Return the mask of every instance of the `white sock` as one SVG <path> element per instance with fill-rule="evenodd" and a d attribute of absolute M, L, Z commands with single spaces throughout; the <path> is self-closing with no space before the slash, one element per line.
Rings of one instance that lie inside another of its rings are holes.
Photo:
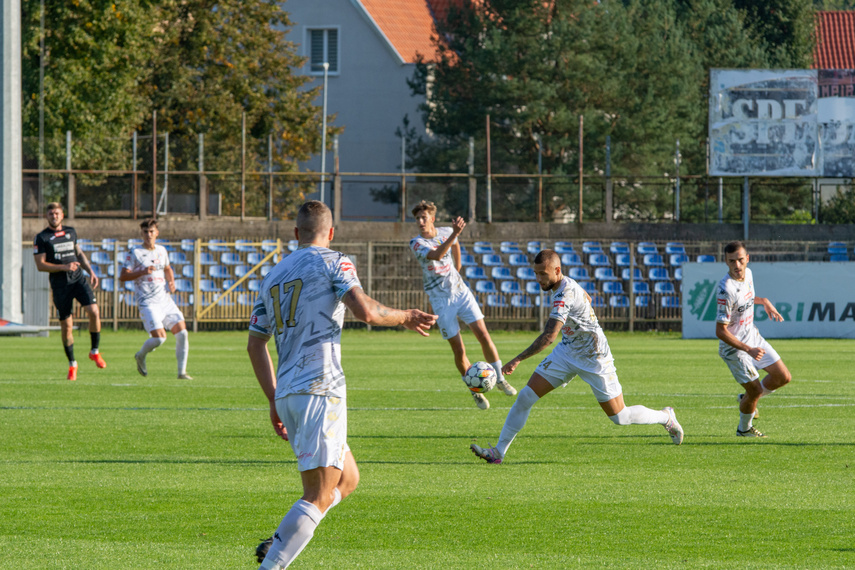
<path fill-rule="evenodd" d="M 189 339 L 187 330 L 185 329 L 175 334 L 176 345 L 175 350 L 178 367 L 178 375 L 186 374 L 186 370 L 189 350 Z"/>
<path fill-rule="evenodd" d="M 274 534 L 274 539 L 261 568 L 277 568 L 269 562 L 272 562 L 285 569 L 296 558 L 312 538 L 316 528 L 324 516 L 314 504 L 299 499 L 291 508 L 285 516 Z"/>
<path fill-rule="evenodd" d="M 144 343 L 140 351 L 140 353 L 144 356 L 160 347 L 166 341 L 165 337 L 149 337 Z"/>
<path fill-rule="evenodd" d="M 518 395 L 508 414 L 500 435 L 496 448 L 504 457 L 510 445 L 515 437 L 524 426 L 526 422 L 532 406 L 540 399 L 529 386 L 525 386 L 520 390 Z"/>
<path fill-rule="evenodd" d="M 752 426 L 752 421 L 754 416 L 754 412 L 747 414 L 740 412 L 740 419 L 739 423 L 738 430 L 744 432 L 749 430 Z"/>
<path fill-rule="evenodd" d="M 334 499 L 332 503 L 325 513 L 324 512 L 324 516 L 330 509 L 334 507 L 341 502 L 342 498 L 341 492 L 340 492 L 338 488 L 334 488 Z"/>
<path fill-rule="evenodd" d="M 504 380 L 502 369 L 502 364 L 501 359 L 497 361 L 490 364 L 495 371 L 497 375 L 497 382 L 503 382 Z"/>
<path fill-rule="evenodd" d="M 609 417 L 616 425 L 627 425 L 638 424 L 642 425 L 657 424 L 665 425 L 669 419 L 668 414 L 662 411 L 653 410 L 640 405 L 626 407 L 617 414 Z"/>
<path fill-rule="evenodd" d="M 771 390 L 766 387 L 761 380 L 761 384 L 762 392 L 760 396 L 761 397 L 774 393 L 775 390 Z"/>

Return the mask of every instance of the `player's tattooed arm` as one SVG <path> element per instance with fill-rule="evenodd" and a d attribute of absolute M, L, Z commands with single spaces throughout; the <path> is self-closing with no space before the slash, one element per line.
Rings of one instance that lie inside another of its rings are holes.
<path fill-rule="evenodd" d="M 369 297 L 360 287 L 353 287 L 341 299 L 357 319 L 368 324 L 383 326 L 403 326 L 408 329 L 418 332 L 424 336 L 428 336 L 427 331 L 436 321 L 436 316 L 428 314 L 416 309 L 400 310 L 390 308 Z"/>
<path fill-rule="evenodd" d="M 556 319 L 550 317 L 543 331 L 534 341 L 531 345 L 514 358 L 505 364 L 502 369 L 504 375 L 512 374 L 521 361 L 537 354 L 553 343 L 564 323 Z"/>

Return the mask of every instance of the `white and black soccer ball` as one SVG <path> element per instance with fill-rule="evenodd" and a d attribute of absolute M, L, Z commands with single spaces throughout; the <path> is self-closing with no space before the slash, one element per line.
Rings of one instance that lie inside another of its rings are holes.
<path fill-rule="evenodd" d="M 497 375 L 490 363 L 479 361 L 472 364 L 463 376 L 463 381 L 472 392 L 481 393 L 487 392 L 495 386 L 497 379 Z"/>

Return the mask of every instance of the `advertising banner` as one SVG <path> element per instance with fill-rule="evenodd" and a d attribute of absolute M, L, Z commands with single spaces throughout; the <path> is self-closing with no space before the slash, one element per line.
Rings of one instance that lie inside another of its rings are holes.
<path fill-rule="evenodd" d="M 774 263 L 755 262 L 748 264 L 753 273 L 756 296 L 768 298 L 784 318 L 785 322 L 775 322 L 770 319 L 761 305 L 755 305 L 755 323 L 763 336 L 770 339 L 814 337 L 823 338 L 855 338 L 855 263 L 790 262 Z M 719 283 L 728 271 L 725 263 L 687 263 L 683 266 L 682 297 L 682 338 L 715 338 L 716 297 Z"/>

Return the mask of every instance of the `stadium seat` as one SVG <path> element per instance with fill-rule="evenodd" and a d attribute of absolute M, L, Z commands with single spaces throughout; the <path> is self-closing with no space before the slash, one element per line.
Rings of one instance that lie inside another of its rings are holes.
<path fill-rule="evenodd" d="M 494 252 L 491 242 L 481 241 L 477 241 L 473 246 L 473 252 L 478 255 L 493 254 Z"/>
<path fill-rule="evenodd" d="M 242 260 L 238 254 L 233 252 L 225 252 L 220 255 L 220 264 L 225 265 L 238 265 L 242 264 Z"/>
<path fill-rule="evenodd" d="M 500 252 L 504 254 L 521 254 L 523 253 L 519 246 L 520 245 L 516 242 L 505 241 L 500 243 Z"/>
<path fill-rule="evenodd" d="M 99 280 L 105 277 L 106 277 L 106 273 L 102 270 L 100 265 L 96 264 L 91 264 L 91 267 L 93 272 L 99 279 Z M 84 269 L 84 273 L 86 273 L 85 271 Z"/>
<path fill-rule="evenodd" d="M 268 239 L 262 241 L 261 248 L 263 252 L 268 253 L 272 252 L 276 250 L 278 246 L 278 242 L 276 240 L 272 240 Z"/>
<path fill-rule="evenodd" d="M 641 255 L 653 253 L 658 253 L 658 248 L 654 242 L 639 242 L 637 245 L 637 253 Z"/>
<path fill-rule="evenodd" d="M 503 280 L 507 280 L 515 278 L 508 267 L 493 267 L 491 271 L 491 275 L 492 279 Z"/>
<path fill-rule="evenodd" d="M 613 280 L 617 280 L 618 278 L 614 273 L 611 267 L 597 267 L 594 271 L 594 279 L 602 281 Z"/>
<path fill-rule="evenodd" d="M 208 243 L 207 248 L 209 251 L 220 252 L 227 252 L 231 250 L 224 240 L 220 239 L 211 239 Z"/>
<path fill-rule="evenodd" d="M 195 240 L 191 239 L 182 239 L 180 246 L 181 250 L 186 251 L 195 251 Z"/>
<path fill-rule="evenodd" d="M 643 259 L 643 265 L 649 267 L 661 267 L 665 265 L 664 260 L 662 256 L 658 254 L 644 254 Z"/>
<path fill-rule="evenodd" d="M 676 293 L 674 285 L 671 281 L 661 281 L 654 283 L 654 293 L 664 295 L 672 295 Z"/>
<path fill-rule="evenodd" d="M 582 249 L 584 254 L 588 254 L 603 253 L 602 247 L 599 242 L 595 241 L 587 241 L 583 243 Z"/>
<path fill-rule="evenodd" d="M 542 290 L 538 282 L 534 281 L 527 281 L 525 287 L 526 293 L 531 294 L 541 294 Z"/>
<path fill-rule="evenodd" d="M 503 281 L 500 285 L 500 292 L 505 293 L 509 293 L 514 294 L 523 293 L 523 290 L 518 282 L 514 281 Z"/>
<path fill-rule="evenodd" d="M 495 284 L 491 281 L 487 280 L 480 280 L 475 282 L 475 291 L 478 293 L 496 293 L 497 291 Z"/>
<path fill-rule="evenodd" d="M 561 264 L 565 266 L 578 266 L 583 265 L 582 261 L 580 256 L 574 253 L 565 253 L 561 255 Z"/>
<path fill-rule="evenodd" d="M 219 292 L 222 290 L 217 285 L 215 281 L 211 279 L 200 279 L 199 283 L 200 291 L 205 292 Z"/>
<path fill-rule="evenodd" d="M 266 255 L 267 254 L 255 253 L 249 253 L 247 256 L 247 263 L 253 266 L 259 264 Z"/>
<path fill-rule="evenodd" d="M 594 253 L 589 256 L 588 260 L 588 264 L 593 267 L 610 267 L 611 263 L 609 258 L 606 254 L 602 253 Z"/>
<path fill-rule="evenodd" d="M 592 294 L 591 297 L 592 297 L 591 302 L 591 306 L 597 308 L 601 308 L 606 306 L 604 299 L 601 295 L 596 294 Z"/>
<path fill-rule="evenodd" d="M 482 267 L 478 266 L 470 266 L 465 268 L 465 275 L 466 279 L 472 279 L 477 280 L 482 279 L 486 279 L 486 273 Z"/>
<path fill-rule="evenodd" d="M 512 266 L 529 266 L 528 258 L 525 254 L 521 253 L 512 253 L 509 257 L 509 264 Z"/>
<path fill-rule="evenodd" d="M 698 255 L 696 261 L 696 262 L 701 263 L 712 263 L 716 262 L 716 259 L 714 255 L 702 254 L 704 255 Z"/>
<path fill-rule="evenodd" d="M 650 296 L 646 295 L 635 296 L 635 306 L 645 308 L 649 306 L 650 302 Z"/>
<path fill-rule="evenodd" d="M 188 279 L 179 278 L 181 279 L 175 279 L 176 291 L 183 292 L 188 292 L 193 293 L 193 286 L 191 281 Z"/>
<path fill-rule="evenodd" d="M 516 278 L 520 280 L 535 280 L 536 276 L 533 269 L 530 267 L 519 267 L 516 271 Z"/>
<path fill-rule="evenodd" d="M 224 279 L 231 278 L 232 274 L 230 270 L 225 266 L 221 265 L 213 265 L 208 268 L 208 274 L 211 278 L 220 279 Z"/>
<path fill-rule="evenodd" d="M 575 251 L 572 242 L 562 241 L 556 241 L 553 248 L 555 252 L 561 255 L 569 253 L 573 254 Z"/>
<path fill-rule="evenodd" d="M 624 295 L 614 295 L 609 298 L 609 306 L 616 308 L 627 308 L 630 306 L 628 297 Z"/>
<path fill-rule="evenodd" d="M 634 281 L 633 283 L 632 290 L 635 295 L 646 295 L 650 294 L 650 289 L 648 283 L 644 281 Z"/>
<path fill-rule="evenodd" d="M 268 264 L 261 266 L 260 270 L 260 274 L 262 278 L 267 276 L 267 275 L 273 267 L 272 265 L 266 265 Z"/>
<path fill-rule="evenodd" d="M 113 259 L 108 253 L 101 251 L 92 251 L 90 258 L 90 261 L 95 264 L 104 265 L 108 265 L 113 263 Z"/>
<path fill-rule="evenodd" d="M 542 242 L 538 241 L 529 241 L 526 248 L 528 253 L 535 255 L 544 249 Z"/>
<path fill-rule="evenodd" d="M 570 267 L 567 274 L 571 278 L 577 281 L 590 280 L 591 278 L 586 267 Z"/>
<path fill-rule="evenodd" d="M 249 273 L 252 268 L 251 266 L 242 264 L 235 267 L 234 272 L 235 276 L 239 278 Z"/>
<path fill-rule="evenodd" d="M 631 273 L 630 268 L 625 268 L 621 270 L 621 277 L 624 281 L 628 281 L 632 280 L 635 281 L 640 281 L 644 279 L 641 269 L 638 267 L 634 267 Z"/>
<path fill-rule="evenodd" d="M 663 267 L 654 267 L 649 270 L 648 275 L 648 279 L 652 281 L 656 281 L 669 280 L 670 278 L 669 274 L 667 269 Z"/>
<path fill-rule="evenodd" d="M 289 240 L 287 245 L 287 249 L 289 252 L 293 252 L 297 250 L 299 246 L 299 244 L 298 240 L 294 239 L 295 240 Z"/>
<path fill-rule="evenodd" d="M 827 249 L 827 253 L 834 255 L 835 254 L 847 254 L 847 248 L 845 242 L 833 241 L 828 243 Z"/>
<path fill-rule="evenodd" d="M 498 266 L 502 266 L 503 262 L 500 256 L 496 254 L 487 253 L 482 255 L 482 265 L 491 267 Z"/>
<path fill-rule="evenodd" d="M 620 253 L 615 255 L 615 262 L 617 267 L 629 267 L 631 264 L 631 258 L 630 254 L 626 253 Z"/>
<path fill-rule="evenodd" d="M 625 242 L 612 242 L 610 246 L 610 252 L 616 254 L 629 254 L 630 250 L 629 245 Z"/>
<path fill-rule="evenodd" d="M 529 296 L 524 294 L 516 294 L 511 296 L 510 301 L 511 306 L 517 308 L 529 308 L 534 306 Z"/>
<path fill-rule="evenodd" d="M 599 293 L 595 283 L 591 281 L 586 281 L 578 283 L 581 288 L 586 291 L 589 295 L 593 295 Z"/>
<path fill-rule="evenodd" d="M 114 266 L 115 265 L 111 264 L 106 266 L 107 270 L 106 272 L 108 276 L 113 277 L 115 276 L 115 271 Z"/>
<path fill-rule="evenodd" d="M 142 246 L 142 240 L 137 238 L 132 238 L 127 240 L 127 246 L 128 250 L 133 249 L 133 248 Z"/>
<path fill-rule="evenodd" d="M 157 238 L 156 243 L 157 245 L 161 245 L 168 252 L 174 251 L 176 250 L 175 246 L 171 244 L 168 240 L 158 239 Z"/>
<path fill-rule="evenodd" d="M 82 251 L 93 251 L 97 249 L 92 240 L 90 239 L 80 238 L 76 241 L 79 247 Z"/>
<path fill-rule="evenodd" d="M 215 265 L 216 261 L 212 254 L 205 252 L 201 252 L 199 260 L 201 265 Z"/>
<path fill-rule="evenodd" d="M 685 255 L 686 253 L 684 245 L 680 242 L 666 242 L 665 253 L 668 255 L 681 254 Z"/>
<path fill-rule="evenodd" d="M 235 241 L 235 250 L 239 252 L 248 253 L 252 253 L 257 251 L 256 247 L 253 245 L 251 240 L 244 239 L 240 239 Z"/>
<path fill-rule="evenodd" d="M 685 254 L 671 254 L 669 259 L 671 267 L 678 267 L 685 263 L 689 261 L 689 257 Z"/>
<path fill-rule="evenodd" d="M 682 267 L 676 267 L 674 271 L 674 279 L 678 281 L 682 281 Z"/>
<path fill-rule="evenodd" d="M 187 260 L 186 256 L 183 252 L 179 251 L 173 251 L 168 253 L 168 257 L 170 264 L 186 264 Z"/>
<path fill-rule="evenodd" d="M 487 297 L 487 306 L 492 307 L 501 308 L 508 307 L 508 304 L 506 300 L 504 295 L 498 294 L 489 294 Z"/>
<path fill-rule="evenodd" d="M 461 254 L 461 265 L 465 267 L 477 266 L 477 262 L 475 260 L 474 256 L 469 254 Z"/>
<path fill-rule="evenodd" d="M 243 306 L 252 307 L 255 301 L 254 296 L 248 293 L 242 292 L 244 293 L 239 293 L 238 298 L 237 296 L 238 305 Z"/>
<path fill-rule="evenodd" d="M 113 278 L 105 278 L 100 280 L 99 286 L 103 291 L 108 292 L 113 292 L 114 290 L 115 282 Z"/>
<path fill-rule="evenodd" d="M 104 238 L 101 242 L 101 249 L 105 251 L 115 251 L 117 243 L 117 240 L 113 238 Z"/>
<path fill-rule="evenodd" d="M 124 284 L 124 289 L 127 291 L 131 292 L 135 291 L 134 285 L 133 281 L 125 281 Z"/>
<path fill-rule="evenodd" d="M 622 283 L 619 281 L 609 281 L 604 283 L 602 289 L 604 294 L 615 295 L 623 295 L 624 291 Z"/>
<path fill-rule="evenodd" d="M 234 279 L 225 279 L 222 284 L 222 288 L 224 291 L 228 289 L 238 281 Z M 237 286 L 234 290 L 240 292 L 246 290 L 242 282 L 241 284 Z"/>
<path fill-rule="evenodd" d="M 661 298 L 660 303 L 663 308 L 680 308 L 681 306 L 679 297 L 675 296 L 666 296 Z"/>
<path fill-rule="evenodd" d="M 840 254 L 831 254 L 828 259 L 832 262 L 845 262 L 849 261 L 849 257 L 847 253 L 844 253 Z"/>
<path fill-rule="evenodd" d="M 194 277 L 194 266 L 192 265 L 186 265 L 182 267 L 181 274 L 184 277 L 191 279 Z"/>
<path fill-rule="evenodd" d="M 247 280 L 247 289 L 251 292 L 259 292 L 261 286 L 262 280 L 257 279 Z"/>

